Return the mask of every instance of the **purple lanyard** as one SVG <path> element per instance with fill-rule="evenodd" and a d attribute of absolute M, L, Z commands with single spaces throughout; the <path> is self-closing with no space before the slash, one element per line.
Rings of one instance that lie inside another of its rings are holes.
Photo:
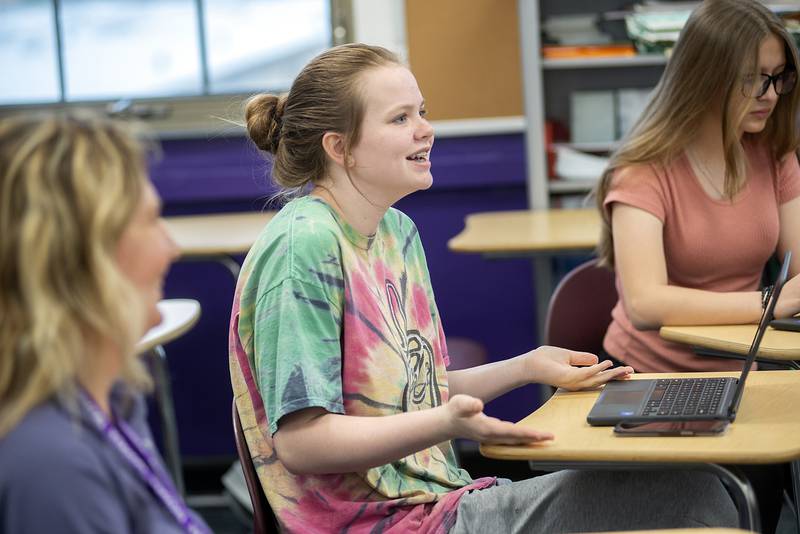
<path fill-rule="evenodd" d="M 108 418 L 93 399 L 81 388 L 80 393 L 95 425 L 103 435 L 117 450 L 134 470 L 138 473 L 187 533 L 194 534 L 211 534 L 210 530 L 193 518 L 187 506 L 179 496 L 170 479 L 160 466 L 154 456 L 143 444 L 132 428 L 123 420 L 115 416 L 116 423 Z"/>

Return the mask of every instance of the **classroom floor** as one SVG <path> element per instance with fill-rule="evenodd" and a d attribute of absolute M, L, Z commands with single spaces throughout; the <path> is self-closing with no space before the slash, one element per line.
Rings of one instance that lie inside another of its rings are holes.
<path fill-rule="evenodd" d="M 252 532 L 252 520 L 248 513 L 235 504 L 233 497 L 223 488 L 222 477 L 234 459 L 229 461 L 221 461 L 205 464 L 201 463 L 185 466 L 184 470 L 185 482 L 188 496 L 187 501 L 190 507 L 196 510 L 206 521 L 215 534 L 246 534 Z"/>
<path fill-rule="evenodd" d="M 186 482 L 189 504 L 203 516 L 215 534 L 247 534 L 252 532 L 252 520 L 249 513 L 233 502 L 233 498 L 224 490 L 221 480 L 228 466 L 220 464 L 213 466 L 186 468 Z M 467 444 L 459 448 L 463 467 L 475 478 L 486 476 L 496 476 L 516 480 L 528 479 L 532 474 L 526 462 L 498 461 L 485 458 L 479 455 L 476 447 Z M 775 534 L 799 534 L 791 510 L 785 505 Z"/>

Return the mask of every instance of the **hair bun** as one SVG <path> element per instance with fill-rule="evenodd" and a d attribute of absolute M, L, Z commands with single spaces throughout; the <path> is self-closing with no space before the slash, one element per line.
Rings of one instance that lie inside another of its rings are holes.
<path fill-rule="evenodd" d="M 249 136 L 258 148 L 269 153 L 276 153 L 280 142 L 283 115 L 286 103 L 286 96 L 279 97 L 271 94 L 259 94 L 249 99 L 245 108 L 245 114 L 246 124 Z"/>

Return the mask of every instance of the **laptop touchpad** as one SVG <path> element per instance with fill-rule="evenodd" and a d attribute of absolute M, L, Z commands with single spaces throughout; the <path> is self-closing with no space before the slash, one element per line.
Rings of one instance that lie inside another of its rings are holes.
<path fill-rule="evenodd" d="M 610 425 L 639 414 L 642 406 L 654 386 L 654 380 L 626 380 L 609 382 L 604 388 L 587 418 L 589 423 L 595 425 Z"/>

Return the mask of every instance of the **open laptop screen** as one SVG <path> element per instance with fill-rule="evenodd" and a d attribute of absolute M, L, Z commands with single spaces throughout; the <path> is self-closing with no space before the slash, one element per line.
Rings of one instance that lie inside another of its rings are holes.
<path fill-rule="evenodd" d="M 770 322 L 774 316 L 774 310 L 782 288 L 787 279 L 792 255 L 791 251 L 786 251 L 780 271 L 763 312 L 746 360 L 730 405 L 730 414 L 732 421 L 737 411 L 743 394 L 745 381 L 755 360 L 762 339 Z"/>

